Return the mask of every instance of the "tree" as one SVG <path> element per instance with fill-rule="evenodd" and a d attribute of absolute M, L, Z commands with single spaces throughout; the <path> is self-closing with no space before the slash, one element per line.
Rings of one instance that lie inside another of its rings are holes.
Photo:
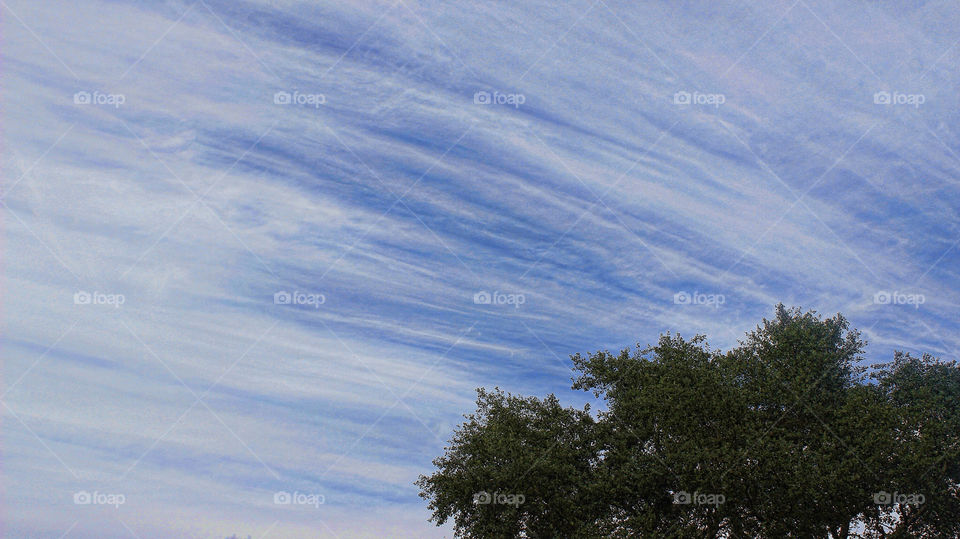
<path fill-rule="evenodd" d="M 898 352 L 890 363 L 863 368 L 864 341 L 840 314 L 830 318 L 777 305 L 775 318 L 764 321 L 731 351 L 712 351 L 703 335 L 687 340 L 677 335 L 662 335 L 655 346 L 572 356 L 575 372 L 572 388 L 591 392 L 606 404 L 599 412 L 561 406 L 554 394 L 542 399 L 478 390 L 477 410 L 457 429 L 443 455 L 433 461 L 437 471 L 417 482 L 438 526 L 452 518 L 458 537 L 770 537 L 861 538 L 960 537 L 960 367 L 927 355 L 918 358 Z"/>
<path fill-rule="evenodd" d="M 589 482 L 586 476 L 595 465 L 595 422 L 587 410 L 564 409 L 553 394 L 544 399 L 516 397 L 497 390 L 490 393 L 480 388 L 477 401 L 478 408 L 457 431 L 455 441 L 435 463 L 442 471 L 429 478 L 422 477 L 418 483 L 440 523 L 453 516 L 463 535 L 478 537 L 515 537 L 523 533 L 540 537 L 570 537 L 583 534 L 594 518 L 591 509 L 596 492 L 589 492 Z"/>

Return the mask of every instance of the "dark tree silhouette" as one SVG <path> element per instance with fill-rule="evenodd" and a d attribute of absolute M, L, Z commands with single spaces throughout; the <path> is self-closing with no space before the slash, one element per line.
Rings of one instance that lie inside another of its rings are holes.
<path fill-rule="evenodd" d="M 541 399 L 478 389 L 477 410 L 458 428 L 444 454 L 435 460 L 436 472 L 417 481 L 438 525 L 452 518 L 458 537 L 784 537 L 853 538 L 960 537 L 960 367 L 925 354 L 920 358 L 897 352 L 891 363 L 862 367 L 864 342 L 840 314 L 830 318 L 777 305 L 775 319 L 765 320 L 734 349 L 724 353 L 710 350 L 705 337 L 661 336 L 656 346 L 572 356 L 575 367 L 574 388 L 592 392 L 606 402 L 603 411 L 562 407 L 553 394 Z"/>

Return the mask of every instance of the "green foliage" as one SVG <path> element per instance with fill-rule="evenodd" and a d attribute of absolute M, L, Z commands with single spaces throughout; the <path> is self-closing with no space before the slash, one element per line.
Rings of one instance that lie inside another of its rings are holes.
<path fill-rule="evenodd" d="M 869 376 L 861 365 L 864 342 L 841 315 L 829 318 L 778 305 L 774 320 L 764 320 L 738 347 L 725 353 L 710 350 L 705 337 L 661 336 L 656 346 L 572 356 L 576 373 L 572 388 L 591 392 L 606 403 L 601 412 L 562 407 L 552 394 L 541 400 L 478 390 L 477 410 L 458 428 L 443 456 L 435 459 L 436 472 L 417 481 L 438 525 L 452 518 L 459 537 L 890 537 L 959 537 L 960 529 L 960 370 L 955 363 L 897 353 L 892 362 L 874 366 Z"/>
<path fill-rule="evenodd" d="M 595 517 L 590 513 L 598 494 L 589 490 L 587 476 L 596 464 L 595 422 L 587 410 L 564 409 L 553 394 L 544 399 L 520 397 L 479 389 L 477 402 L 478 410 L 455 432 L 453 444 L 433 463 L 443 471 L 418 481 L 423 497 L 428 498 L 438 523 L 453 516 L 461 535 L 475 537 L 515 537 L 523 533 L 539 537 L 572 537 Z M 523 503 L 479 503 L 477 497 L 488 497 L 491 502 L 506 498 L 505 502 L 521 496 Z"/>

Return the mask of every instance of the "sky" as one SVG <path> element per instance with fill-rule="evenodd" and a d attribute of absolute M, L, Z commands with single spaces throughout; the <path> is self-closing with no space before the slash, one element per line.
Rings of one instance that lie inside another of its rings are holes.
<path fill-rule="evenodd" d="M 948 1 L 773 0 L 765 2 L 618 1 L 504 2 L 221 0 L 74 3 L 2 0 L 0 6 L 2 339 L 0 535 L 12 537 L 450 537 L 452 527 L 435 527 L 413 481 L 427 473 L 481 386 L 537 396 L 555 392 L 566 405 L 582 406 L 590 396 L 570 389 L 570 354 L 651 344 L 661 333 L 706 334 L 713 349 L 729 349 L 781 302 L 830 315 L 843 313 L 868 341 L 864 363 L 888 361 L 896 349 L 958 359 L 960 294 L 960 12 Z"/>

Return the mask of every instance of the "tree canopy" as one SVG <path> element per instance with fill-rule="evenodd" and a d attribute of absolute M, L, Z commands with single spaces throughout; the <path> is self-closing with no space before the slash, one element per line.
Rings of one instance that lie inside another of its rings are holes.
<path fill-rule="evenodd" d="M 477 408 L 456 430 L 432 472 L 416 481 L 438 526 L 452 519 L 458 537 L 754 537 L 871 538 L 960 537 L 960 369 L 955 362 L 897 352 L 891 362 L 864 367 L 864 341 L 840 314 L 830 318 L 778 305 L 773 320 L 764 320 L 729 352 L 711 350 L 704 336 L 661 335 L 656 345 L 571 356 L 574 366 L 573 388 L 591 392 L 605 404 L 597 411 L 562 406 L 554 394 L 539 398 L 478 389 Z"/>

